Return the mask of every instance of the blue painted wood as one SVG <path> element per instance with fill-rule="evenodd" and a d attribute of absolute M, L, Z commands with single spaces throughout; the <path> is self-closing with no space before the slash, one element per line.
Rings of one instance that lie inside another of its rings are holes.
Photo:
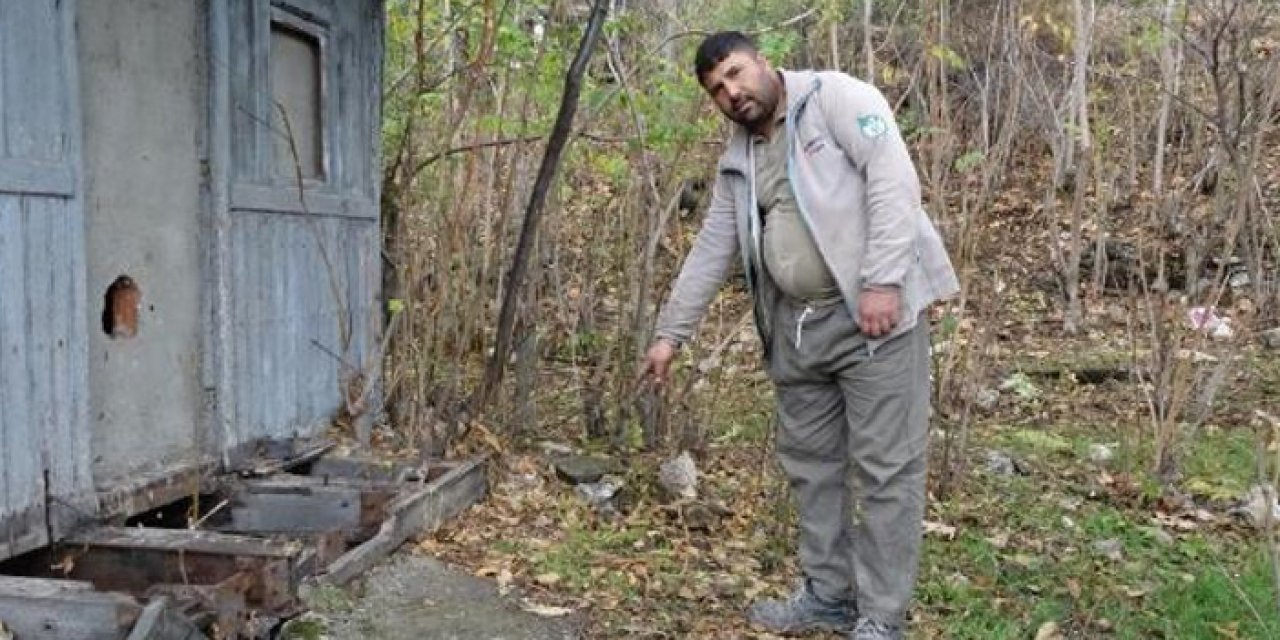
<path fill-rule="evenodd" d="M 43 505 L 37 481 L 40 476 L 39 459 L 40 444 L 34 432 L 30 398 L 32 385 L 28 354 L 28 330 L 25 223 L 22 198 L 0 195 L 0 404 L 5 408 L 0 413 L 0 539 L 0 558 L 24 551 L 32 542 L 22 540 L 29 535 L 27 513 Z"/>
<path fill-rule="evenodd" d="M 4 82 L 0 80 L 0 158 L 4 158 L 7 154 L 7 130 L 6 99 L 5 95 L 7 88 Z M 4 25 L 14 22 L 13 18 L 7 15 L 9 8 L 7 2 L 0 2 L 0 40 L 5 39 Z M 0 76 L 4 75 L 4 55 L 2 45 L 0 45 Z"/>
<path fill-rule="evenodd" d="M 342 403 L 343 381 L 372 360 L 370 350 L 377 349 L 379 261 L 377 157 L 382 15 L 379 0 L 340 2 L 329 0 L 214 0 L 211 4 L 211 39 L 215 58 L 211 96 L 215 227 L 226 230 L 213 238 L 216 295 L 211 297 L 216 325 L 210 339 L 219 353 L 219 386 L 235 388 L 218 392 L 221 416 L 229 416 L 230 434 L 223 437 L 224 451 L 263 437 L 313 435 L 331 419 Z M 324 32 L 326 105 L 324 117 L 331 171 L 323 183 L 308 184 L 305 207 L 293 187 L 270 176 L 272 141 L 268 63 L 270 20 L 282 10 L 303 20 L 310 16 Z"/>
<path fill-rule="evenodd" d="M 56 0 L 6 0 L 4 10 L 6 19 L 0 23 L 0 58 L 5 66 L 0 76 L 4 79 L 6 101 L 5 120 L 7 156 L 29 160 L 50 161 L 62 160 L 65 139 L 68 101 L 64 86 L 64 41 L 59 35 L 61 21 Z"/>
<path fill-rule="evenodd" d="M 58 375 L 66 373 L 55 370 L 54 343 L 58 336 L 57 319 L 53 316 L 63 310 L 58 306 L 70 305 L 70 301 L 60 301 L 55 298 L 54 276 L 56 241 L 52 232 L 53 221 L 44 201 L 37 198 L 23 198 L 26 254 L 26 298 L 24 306 L 27 317 L 28 338 L 27 349 L 30 386 L 30 412 L 28 424 L 32 440 L 34 462 L 37 466 L 37 483 L 43 493 L 44 469 L 52 470 L 51 455 L 55 454 L 59 439 L 57 431 L 57 400 L 54 395 Z"/>
<path fill-rule="evenodd" d="M 87 406 L 87 300 L 85 292 L 84 222 L 79 197 L 79 117 L 73 43 L 75 2 L 71 0 L 0 0 L 0 169 L 6 176 L 0 180 L 0 408 L 0 559 L 45 544 L 50 525 L 56 534 L 93 508 Z M 55 516 L 47 524 L 46 512 Z"/>

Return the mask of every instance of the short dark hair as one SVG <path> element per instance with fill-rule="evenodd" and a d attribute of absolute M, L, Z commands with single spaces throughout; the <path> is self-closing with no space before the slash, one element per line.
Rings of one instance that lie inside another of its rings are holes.
<path fill-rule="evenodd" d="M 697 50 L 694 63 L 695 71 L 699 82 L 722 61 L 734 52 L 745 51 L 753 54 L 758 52 L 757 45 L 751 37 L 737 31 L 722 31 L 708 36 L 702 41 Z"/>

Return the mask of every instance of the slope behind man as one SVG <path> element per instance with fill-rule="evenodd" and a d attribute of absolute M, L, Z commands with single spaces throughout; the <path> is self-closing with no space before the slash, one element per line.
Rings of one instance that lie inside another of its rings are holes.
<path fill-rule="evenodd" d="M 710 35 L 700 46 L 694 64 L 700 83 L 735 127 L 721 158 L 705 222 L 659 317 L 654 341 L 645 356 L 644 373 L 651 383 L 664 384 L 676 349 L 690 339 L 737 256 L 744 267 L 769 376 L 776 387 L 779 422 L 777 454 L 790 483 L 799 510 L 799 562 L 805 578 L 789 599 L 755 602 L 747 614 L 753 623 L 783 635 L 822 628 L 846 631 L 856 640 L 899 639 L 916 578 L 924 506 L 929 397 L 928 326 L 923 313 L 930 304 L 958 291 L 958 283 L 939 235 L 922 208 L 917 176 L 886 99 L 874 87 L 837 72 L 775 71 L 748 37 L 734 31 Z"/>

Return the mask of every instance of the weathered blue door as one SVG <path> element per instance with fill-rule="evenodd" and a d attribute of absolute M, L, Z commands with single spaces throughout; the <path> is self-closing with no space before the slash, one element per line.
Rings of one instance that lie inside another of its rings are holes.
<path fill-rule="evenodd" d="M 87 370 L 84 224 L 80 195 L 80 167 L 72 0 L 0 0 L 0 559 L 40 546 L 78 515 L 93 509 L 87 412 Z"/>
<path fill-rule="evenodd" d="M 377 375 L 376 347 L 380 316 L 377 307 L 380 265 L 378 145 L 382 32 L 382 0 L 214 0 L 211 4 L 211 116 L 214 268 L 211 307 L 214 319 L 212 340 L 218 405 L 214 418 L 224 452 L 260 439 L 314 435 L 329 422 L 363 369 Z"/>

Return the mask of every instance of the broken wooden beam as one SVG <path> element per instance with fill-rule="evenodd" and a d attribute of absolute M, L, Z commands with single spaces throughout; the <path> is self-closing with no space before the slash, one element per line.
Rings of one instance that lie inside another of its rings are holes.
<path fill-rule="evenodd" d="M 99 517 L 104 520 L 130 517 L 171 503 L 190 496 L 211 492 L 217 484 L 216 477 L 217 461 L 210 459 L 197 462 L 187 462 L 146 473 L 141 473 L 98 493 Z"/>
<path fill-rule="evenodd" d="M 318 577 L 321 582 L 331 584 L 344 584 L 372 567 L 412 537 L 433 532 L 450 519 L 481 499 L 487 491 L 486 460 L 481 458 L 465 462 L 451 464 L 452 468 L 437 479 L 396 499 L 389 507 L 390 515 L 374 537 L 345 554 L 331 565 L 326 573 Z"/>
<path fill-rule="evenodd" d="M 360 457 L 341 455 L 327 455 L 316 460 L 309 469 L 308 475 L 315 477 L 397 483 L 420 479 L 419 465 L 405 461 L 389 460 L 367 457 Z"/>
<path fill-rule="evenodd" d="M 228 472 L 236 472 L 245 477 L 263 477 L 292 470 L 312 463 L 333 449 L 337 444 L 326 439 L 267 439 L 247 445 L 229 454 Z"/>
<path fill-rule="evenodd" d="M 122 594 L 95 591 L 93 585 L 82 581 L 0 576 L 0 618 L 14 637 L 23 640 L 119 640 L 134 624 L 142 612 L 142 608 L 136 600 Z"/>
<path fill-rule="evenodd" d="M 173 603 L 169 598 L 163 596 L 153 600 L 145 607 L 126 640 L 207 640 L 207 636 L 184 615 L 174 608 Z"/>
<path fill-rule="evenodd" d="M 307 558 L 307 547 L 300 542 L 271 540 L 209 531 L 104 527 L 89 530 L 68 538 L 51 559 L 49 566 L 61 571 L 69 578 L 89 581 L 101 590 L 120 591 L 141 597 L 155 584 L 217 584 L 245 571 L 251 577 L 244 594 L 250 606 L 272 613 L 289 613 L 296 609 L 297 568 Z"/>
<path fill-rule="evenodd" d="M 360 542 L 374 535 L 387 514 L 387 506 L 401 489 L 402 485 L 341 479 L 332 481 L 326 478 L 282 474 L 277 476 L 237 483 L 228 487 L 226 499 L 229 505 L 224 516 L 210 521 L 209 526 L 217 530 L 240 533 L 316 534 L 337 531 L 342 533 L 352 542 Z"/>

